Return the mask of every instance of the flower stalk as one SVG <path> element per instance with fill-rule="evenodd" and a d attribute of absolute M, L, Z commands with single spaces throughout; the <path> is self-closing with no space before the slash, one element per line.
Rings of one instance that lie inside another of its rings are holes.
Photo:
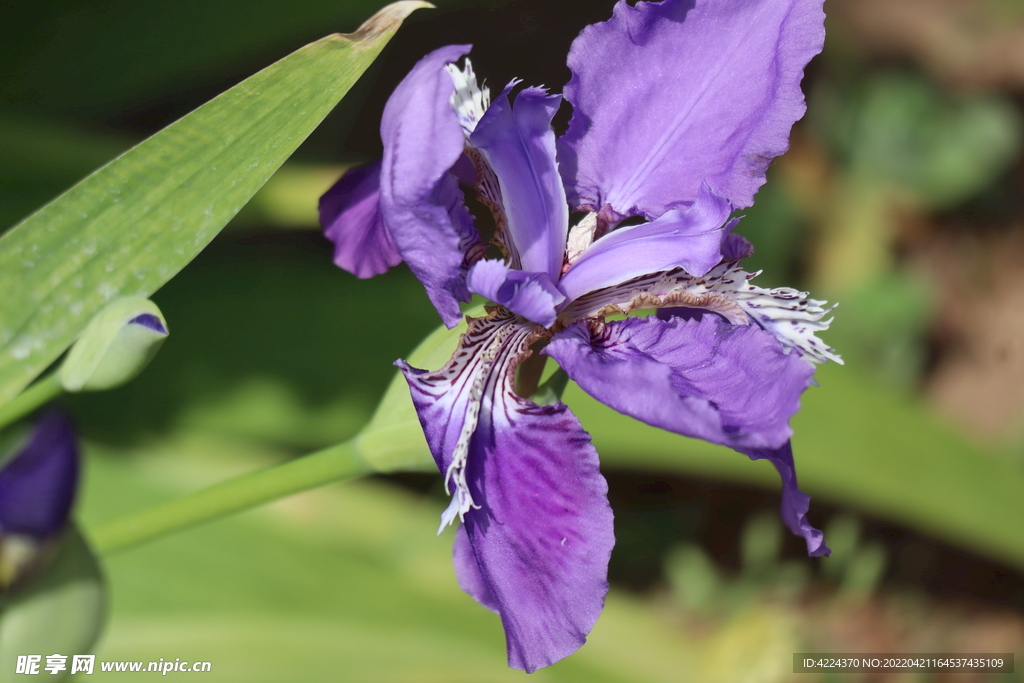
<path fill-rule="evenodd" d="M 196 492 L 99 525 L 87 533 L 95 549 L 102 554 L 112 554 L 177 531 L 243 511 L 307 490 L 331 483 L 352 479 L 369 472 L 371 468 L 359 456 L 353 441 L 348 441 L 281 464 L 233 478 Z"/>
<path fill-rule="evenodd" d="M 53 372 L 29 387 L 9 402 L 0 406 L 0 430 L 30 414 L 47 403 L 60 396 L 65 391 L 57 372 Z"/>

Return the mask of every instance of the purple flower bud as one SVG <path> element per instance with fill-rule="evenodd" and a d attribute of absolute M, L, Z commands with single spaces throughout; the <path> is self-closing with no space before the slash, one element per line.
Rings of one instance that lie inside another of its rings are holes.
<path fill-rule="evenodd" d="M 38 419 L 27 441 L 14 456 L 0 468 L 0 589 L 25 576 L 29 569 L 45 559 L 48 547 L 58 538 L 65 527 L 74 498 L 78 479 L 79 463 L 78 447 L 73 427 L 68 417 L 60 411 L 49 411 Z"/>

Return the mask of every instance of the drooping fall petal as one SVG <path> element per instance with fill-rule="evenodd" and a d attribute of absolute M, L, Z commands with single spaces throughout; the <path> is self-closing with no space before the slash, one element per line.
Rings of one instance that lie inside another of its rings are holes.
<path fill-rule="evenodd" d="M 798 411 L 800 394 L 808 387 L 814 369 L 796 353 L 786 353 L 782 345 L 770 334 L 755 325 L 734 325 L 715 314 L 707 313 L 697 318 L 662 320 L 652 317 L 606 322 L 580 322 L 555 335 L 543 352 L 553 357 L 577 384 L 593 397 L 619 411 L 647 423 L 677 433 L 736 448 L 779 448 L 791 437 L 789 418 Z"/>
<path fill-rule="evenodd" d="M 810 503 L 810 497 L 798 489 L 791 444 L 788 440 L 783 446 L 777 449 L 754 449 L 742 451 L 753 460 L 768 459 L 779 472 L 783 484 L 780 512 L 781 518 L 794 535 L 801 536 L 805 539 L 809 556 L 827 556 L 832 552 L 825 543 L 823 533 L 810 525 L 806 518 Z"/>
<path fill-rule="evenodd" d="M 458 487 L 465 486 L 465 505 L 456 505 L 465 522 L 453 552 L 461 586 L 483 604 L 499 613 L 506 632 L 510 667 L 531 671 L 551 664 L 579 649 L 602 610 L 607 587 L 607 565 L 614 540 L 606 482 L 599 472 L 597 455 L 586 432 L 564 404 L 539 406 L 514 394 L 514 369 L 527 353 L 534 329 L 506 313 L 495 313 L 487 318 L 473 320 L 450 363 L 435 373 L 399 364 L 406 377 L 428 442 L 441 471 Z"/>

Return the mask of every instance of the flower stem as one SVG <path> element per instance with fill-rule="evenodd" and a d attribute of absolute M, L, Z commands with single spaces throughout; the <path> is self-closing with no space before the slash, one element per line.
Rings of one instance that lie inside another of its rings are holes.
<path fill-rule="evenodd" d="M 534 352 L 523 361 L 517 369 L 515 380 L 515 391 L 520 397 L 528 398 L 535 394 L 537 390 L 548 356 L 539 354 L 535 348 Z"/>
<path fill-rule="evenodd" d="M 88 533 L 94 547 L 99 553 L 110 554 L 188 527 L 252 508 L 306 490 L 330 483 L 351 479 L 371 470 L 357 453 L 352 440 L 266 469 L 233 478 L 205 489 L 99 525 Z"/>
<path fill-rule="evenodd" d="M 33 412 L 38 408 L 61 395 L 64 391 L 63 387 L 56 371 L 31 385 L 15 398 L 0 407 L 0 429 L 1 429 Z"/>

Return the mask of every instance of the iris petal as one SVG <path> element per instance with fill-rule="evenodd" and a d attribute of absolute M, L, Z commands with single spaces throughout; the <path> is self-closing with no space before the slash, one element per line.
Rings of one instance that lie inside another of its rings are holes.
<path fill-rule="evenodd" d="M 828 554 L 822 535 L 805 520 L 810 498 L 798 490 L 789 439 L 792 433 L 788 421 L 799 407 L 799 396 L 810 382 L 814 369 L 796 353 L 785 353 L 781 344 L 769 333 L 753 325 L 732 325 L 713 313 L 694 311 L 692 317 L 661 320 L 653 317 L 633 318 L 607 323 L 578 323 L 556 335 L 545 349 L 583 390 L 612 408 L 657 427 L 731 447 L 755 459 L 768 458 L 779 471 L 783 481 L 782 518 L 794 534 L 805 537 L 810 555 Z"/>
<path fill-rule="evenodd" d="M 639 276 L 670 270 L 681 267 L 694 276 L 702 276 L 722 260 L 722 241 L 726 234 L 723 229 L 732 209 L 724 199 L 713 193 L 704 185 L 695 204 L 683 211 L 672 210 L 650 223 L 618 229 L 599 239 L 587 248 L 561 279 L 560 287 L 570 300 L 599 289 L 622 283 Z"/>
<path fill-rule="evenodd" d="M 573 43 L 567 62 L 574 75 L 564 91 L 574 110 L 570 127 L 559 143 L 559 160 L 571 204 L 596 211 L 608 205 L 622 216 L 640 214 L 653 218 L 694 201 L 703 180 L 738 209 L 751 205 L 771 159 L 787 150 L 790 127 L 806 110 L 800 83 L 806 63 L 822 49 L 824 37 L 822 0 L 666 0 L 662 2 L 616 3 L 612 20 L 586 27 Z"/>
<path fill-rule="evenodd" d="M 511 242 L 516 250 L 523 270 L 546 273 L 555 280 L 561 271 L 568 229 L 568 206 L 555 158 L 555 137 L 550 123 L 562 99 L 557 95 L 549 95 L 540 88 L 526 88 L 517 95 L 513 104 L 508 103 L 512 83 L 493 102 L 470 137 L 470 143 L 479 150 L 498 179 L 504 213 L 507 219 Z"/>
<path fill-rule="evenodd" d="M 23 534 L 38 539 L 44 539 L 58 533 L 66 523 L 75 494 L 79 465 L 78 447 L 73 427 L 68 417 L 59 411 L 50 411 L 38 420 L 26 445 L 0 469 L 0 529 L 5 533 Z"/>
<path fill-rule="evenodd" d="M 442 369 L 432 373 L 402 365 L 431 450 L 442 472 L 447 472 L 462 440 L 469 415 L 477 416 L 466 445 L 465 480 L 474 505 L 465 511 L 463 529 L 458 532 L 454 555 L 461 586 L 483 604 L 499 613 L 505 629 L 510 667 L 533 671 L 566 657 L 581 646 L 600 613 L 607 590 L 607 566 L 614 540 L 606 483 L 599 471 L 597 454 L 587 434 L 565 405 L 539 406 L 513 393 L 514 369 L 527 354 L 534 330 L 507 313 L 496 313 L 486 319 L 474 319 L 451 361 Z"/>
<path fill-rule="evenodd" d="M 368 165 L 351 169 L 321 197 L 319 205 L 320 220 L 325 232 L 325 236 L 335 244 L 334 259 L 335 264 L 360 278 L 368 278 L 385 272 L 391 267 L 401 262 L 401 256 L 384 224 L 380 209 L 380 161 Z"/>
<path fill-rule="evenodd" d="M 805 539 L 809 556 L 828 556 L 832 552 L 825 543 L 823 533 L 810 525 L 806 518 L 810 503 L 810 497 L 798 489 L 791 444 L 788 440 L 783 446 L 777 449 L 763 449 L 741 450 L 753 460 L 767 459 L 775 466 L 781 477 L 783 486 L 780 512 L 781 518 L 794 535 L 801 536 Z"/>
<path fill-rule="evenodd" d="M 384 146 L 380 183 L 380 205 L 383 218 L 399 253 L 422 283 L 446 325 L 453 327 L 462 319 L 458 304 L 471 298 L 464 280 L 479 241 L 457 180 L 451 171 L 462 154 L 465 142 L 464 131 L 450 103 L 455 87 L 445 67 L 468 52 L 470 46 L 454 45 L 435 50 L 419 61 L 391 95 L 385 108 L 381 125 L 381 135 Z"/>
<path fill-rule="evenodd" d="M 483 260 L 476 263 L 470 271 L 467 281 L 470 290 L 504 306 L 512 312 L 545 327 L 551 326 L 556 320 L 556 306 L 564 301 L 565 297 L 552 282 L 546 273 L 532 273 L 512 269 L 500 260 Z"/>
<path fill-rule="evenodd" d="M 808 387 L 814 369 L 796 353 L 787 354 L 774 336 L 754 325 L 733 325 L 711 312 L 692 319 L 675 318 L 665 321 L 650 317 L 600 323 L 578 323 L 555 335 L 543 352 L 552 357 L 585 392 L 621 412 L 663 429 L 735 448 L 781 448 L 792 434 L 788 421 L 799 408 L 799 395 Z"/>

